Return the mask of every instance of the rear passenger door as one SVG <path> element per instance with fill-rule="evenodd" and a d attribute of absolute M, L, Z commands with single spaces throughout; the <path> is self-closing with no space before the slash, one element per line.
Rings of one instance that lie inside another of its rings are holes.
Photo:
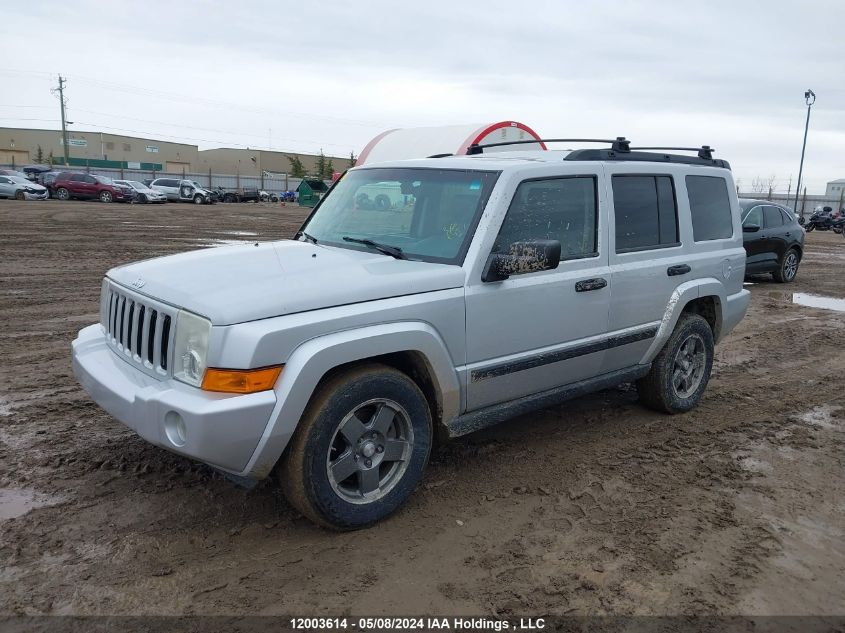
<path fill-rule="evenodd" d="M 763 209 L 765 220 L 765 225 L 764 234 L 766 250 L 766 258 L 769 263 L 774 264 L 781 259 L 788 247 L 789 239 L 786 234 L 788 229 L 785 225 L 783 216 L 779 208 L 771 205 L 765 205 Z"/>
<path fill-rule="evenodd" d="M 609 318 L 609 331 L 616 343 L 608 349 L 602 372 L 608 372 L 636 365 L 652 344 L 672 293 L 691 269 L 681 241 L 678 217 L 677 185 L 674 170 L 655 171 L 654 165 L 644 166 L 606 164 L 609 197 L 611 201 L 610 233 L 611 308 Z"/>

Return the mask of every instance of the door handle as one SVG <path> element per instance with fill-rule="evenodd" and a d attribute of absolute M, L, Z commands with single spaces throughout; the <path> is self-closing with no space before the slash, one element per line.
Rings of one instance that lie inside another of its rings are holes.
<path fill-rule="evenodd" d="M 668 276 L 677 276 L 686 274 L 691 271 L 691 267 L 686 264 L 671 266 L 667 269 Z"/>
<path fill-rule="evenodd" d="M 607 281 L 603 278 L 594 278 L 580 281 L 575 284 L 575 288 L 576 292 L 584 292 L 602 289 L 607 286 Z"/>

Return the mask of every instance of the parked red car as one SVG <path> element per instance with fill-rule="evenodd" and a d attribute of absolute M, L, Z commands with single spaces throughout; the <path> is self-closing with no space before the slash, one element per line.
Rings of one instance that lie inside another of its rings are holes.
<path fill-rule="evenodd" d="M 109 178 L 85 173 L 75 173 L 63 172 L 57 177 L 52 186 L 56 198 L 60 200 L 77 199 L 98 199 L 102 202 L 123 201 L 131 201 L 136 193 L 129 187 L 116 184 Z"/>

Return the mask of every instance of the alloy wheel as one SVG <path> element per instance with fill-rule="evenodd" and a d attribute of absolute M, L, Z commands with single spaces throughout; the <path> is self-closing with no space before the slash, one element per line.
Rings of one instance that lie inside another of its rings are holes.
<path fill-rule="evenodd" d="M 783 275 L 787 281 L 791 281 L 796 276 L 798 267 L 798 256 L 793 252 L 789 252 L 784 262 Z"/>
<path fill-rule="evenodd" d="M 672 382 L 674 390 L 679 398 L 688 398 L 697 390 L 701 383 L 706 365 L 706 350 L 704 341 L 699 334 L 690 334 L 679 347 L 674 359 L 672 373 Z"/>
<path fill-rule="evenodd" d="M 330 485 L 336 494 L 346 501 L 357 504 L 369 503 L 380 499 L 389 493 L 403 477 L 413 448 L 413 428 L 408 414 L 402 406 L 390 399 L 372 399 L 358 406 L 345 416 L 337 426 L 327 455 L 326 464 Z"/>

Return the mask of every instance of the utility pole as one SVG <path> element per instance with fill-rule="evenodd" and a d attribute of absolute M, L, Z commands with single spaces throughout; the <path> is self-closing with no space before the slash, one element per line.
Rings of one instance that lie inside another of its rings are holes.
<path fill-rule="evenodd" d="M 816 99 L 816 95 L 812 90 L 808 89 L 804 95 L 807 106 L 807 113 L 801 157 L 798 179 L 796 187 L 795 209 L 797 212 L 799 194 L 801 183 L 803 167 L 809 122 L 810 118 L 811 108 Z M 801 215 L 803 216 L 803 205 Z M 806 186 L 805 188 L 805 197 L 806 195 Z"/>
<path fill-rule="evenodd" d="M 63 94 L 63 90 L 67 80 L 58 75 L 58 87 L 50 91 L 58 95 L 60 103 L 62 132 L 62 140 L 64 160 L 64 165 L 69 166 L 69 155 L 67 133 L 66 110 L 65 112 L 66 101 Z"/>

